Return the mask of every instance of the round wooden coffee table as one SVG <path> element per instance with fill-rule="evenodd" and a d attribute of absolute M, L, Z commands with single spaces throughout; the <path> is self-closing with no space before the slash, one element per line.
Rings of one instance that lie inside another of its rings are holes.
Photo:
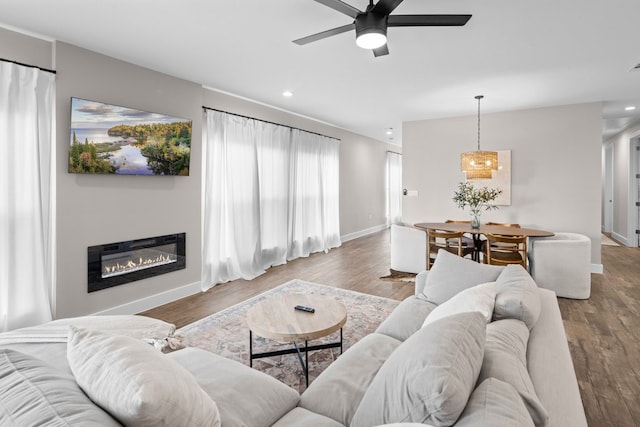
<path fill-rule="evenodd" d="M 259 302 L 249 309 L 247 313 L 247 323 L 249 327 L 250 354 L 249 358 L 251 367 L 254 359 L 289 354 L 297 353 L 304 372 L 307 386 L 308 386 L 308 352 L 312 351 L 339 347 L 342 353 L 342 328 L 347 319 L 346 306 L 333 298 L 321 295 L 311 294 L 290 293 L 282 295 L 273 296 Z M 253 333 L 269 339 L 293 344 L 294 348 L 253 354 Z M 326 336 L 340 329 L 340 341 L 309 346 L 308 341 Z M 315 308 L 315 313 L 306 312 L 293 309 L 298 305 Z M 304 341 L 304 347 L 298 347 L 298 341 Z M 303 361 L 302 352 L 306 355 Z"/>

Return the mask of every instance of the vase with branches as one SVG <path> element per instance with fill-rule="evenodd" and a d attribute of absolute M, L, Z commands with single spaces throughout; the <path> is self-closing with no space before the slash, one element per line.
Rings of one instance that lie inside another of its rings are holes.
<path fill-rule="evenodd" d="M 480 215 L 482 210 L 487 210 L 498 209 L 498 206 L 490 204 L 493 201 L 502 193 L 502 190 L 488 187 L 476 188 L 469 182 L 460 182 L 457 189 L 454 193 L 453 200 L 459 208 L 464 209 L 468 206 L 470 210 L 471 218 L 471 224 L 472 228 L 479 228 L 480 224 Z"/>

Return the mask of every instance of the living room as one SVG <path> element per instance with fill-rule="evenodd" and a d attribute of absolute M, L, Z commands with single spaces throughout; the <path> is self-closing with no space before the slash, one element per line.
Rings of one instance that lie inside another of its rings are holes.
<path fill-rule="evenodd" d="M 192 160 L 202 157 L 202 106 L 209 107 L 303 129 L 340 139 L 340 220 L 342 241 L 346 242 L 386 229 L 385 204 L 385 164 L 387 151 L 403 152 L 404 187 L 419 195 L 403 197 L 403 219 L 409 223 L 467 216 L 450 201 L 453 191 L 460 178 L 457 162 L 460 152 L 474 148 L 477 116 L 470 112 L 457 116 L 405 119 L 395 132 L 402 133 L 402 146 L 299 115 L 243 97 L 205 87 L 200 83 L 177 77 L 169 70 L 159 72 L 137 65 L 135 60 L 115 59 L 117 52 L 96 52 L 63 41 L 37 36 L 37 29 L 0 28 L 0 57 L 56 71 L 56 141 L 69 141 L 70 97 L 80 97 L 193 119 Z M 57 143 L 55 156 L 56 256 L 55 318 L 96 314 L 128 314 L 137 313 L 200 292 L 202 231 L 201 219 L 203 170 L 200 161 L 193 161 L 189 176 L 154 179 L 133 177 L 83 176 L 67 173 L 68 145 Z M 513 150 L 512 204 L 491 214 L 491 221 L 518 222 L 527 226 L 581 233 L 599 243 L 601 227 L 602 100 L 594 99 L 589 102 L 547 105 L 482 113 L 483 144 L 488 148 Z M 186 231 L 188 261 L 185 270 L 90 294 L 86 290 L 86 248 L 92 245 Z M 593 244 L 591 256 L 592 272 L 602 274 L 603 264 L 599 244 Z M 402 284 L 393 283 L 380 292 L 401 300 L 408 292 Z M 249 284 L 237 284 L 243 288 L 239 295 L 249 297 L 267 288 L 248 289 Z M 473 105 L 475 87 L 469 88 L 468 99 L 455 100 Z M 144 218 L 154 212 L 152 220 Z"/>

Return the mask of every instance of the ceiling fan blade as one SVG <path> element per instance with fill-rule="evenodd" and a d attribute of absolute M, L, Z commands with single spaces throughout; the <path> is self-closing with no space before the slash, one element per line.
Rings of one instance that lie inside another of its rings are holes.
<path fill-rule="evenodd" d="M 392 15 L 388 17 L 388 27 L 417 26 L 464 26 L 473 15 L 466 15 L 462 14 L 460 15 Z"/>
<path fill-rule="evenodd" d="M 346 25 L 328 30 L 312 35 L 301 38 L 293 41 L 295 43 L 299 45 L 303 45 L 323 39 L 328 37 L 346 32 L 355 29 L 355 23 Z"/>
<path fill-rule="evenodd" d="M 373 7 L 372 12 L 376 14 L 384 16 L 384 15 L 388 15 L 396 9 L 403 0 L 381 0 Z"/>
<path fill-rule="evenodd" d="M 375 57 L 377 57 L 387 55 L 389 54 L 389 52 L 387 44 L 384 44 L 384 45 L 378 48 L 372 50 Z"/>
<path fill-rule="evenodd" d="M 364 13 L 352 6 L 339 0 L 315 0 L 315 1 L 353 18 L 355 19 L 357 15 L 362 13 Z"/>

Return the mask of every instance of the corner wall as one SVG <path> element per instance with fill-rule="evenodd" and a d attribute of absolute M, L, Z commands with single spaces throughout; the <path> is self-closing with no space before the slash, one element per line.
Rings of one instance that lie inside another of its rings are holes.
<path fill-rule="evenodd" d="M 56 317 L 72 317 L 104 310 L 184 286 L 191 285 L 189 293 L 199 290 L 201 263 L 201 161 L 202 114 L 200 109 L 202 97 L 200 85 L 179 79 L 64 43 L 56 42 L 56 54 L 57 174 L 57 268 Z M 192 120 L 192 136 L 190 173 L 189 177 L 173 176 L 136 176 L 71 174 L 67 172 L 68 153 L 70 137 L 70 97 L 76 97 L 161 113 Z M 87 246 L 186 232 L 186 269 L 87 294 Z"/>
<path fill-rule="evenodd" d="M 517 223 L 527 227 L 584 234 L 592 239 L 591 259 L 595 270 L 601 269 L 600 229 L 601 225 L 601 103 L 592 103 L 481 115 L 481 148 L 488 150 L 511 150 L 511 206 L 502 206 L 496 211 L 483 211 L 482 221 Z M 460 152 L 475 150 L 477 142 L 477 116 L 405 122 L 403 126 L 403 187 L 412 190 L 418 190 L 418 197 L 403 197 L 403 219 L 407 222 L 439 222 L 448 219 L 468 219 L 470 213 L 458 209 L 452 200 L 454 190 L 465 177 L 460 171 Z"/>

